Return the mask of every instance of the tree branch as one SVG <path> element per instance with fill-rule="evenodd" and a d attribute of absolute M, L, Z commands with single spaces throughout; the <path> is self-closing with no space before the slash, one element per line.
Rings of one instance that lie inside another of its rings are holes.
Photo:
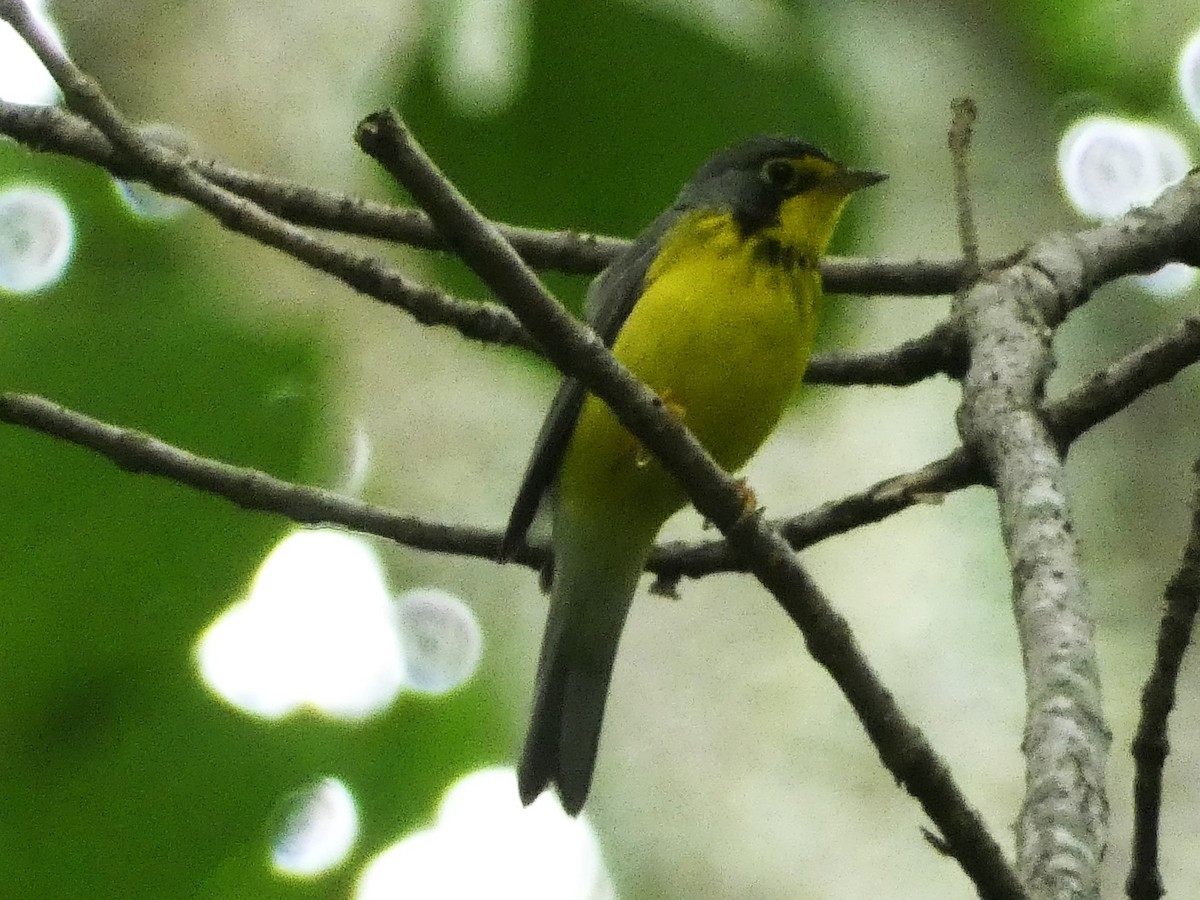
<path fill-rule="evenodd" d="M 1031 260 L 1028 264 L 1015 266 L 956 295 L 951 312 L 963 323 L 971 348 L 971 364 L 964 379 L 957 424 L 965 445 L 986 464 L 997 494 L 1002 534 L 1012 567 L 1013 603 L 1024 663 L 1027 704 L 1023 749 L 1026 757 L 1026 795 L 1016 827 L 1018 868 L 1021 880 L 1034 898 L 1075 898 L 1100 900 L 1100 863 L 1106 847 L 1108 816 L 1105 770 L 1110 735 L 1103 721 L 1093 623 L 1070 516 L 1060 448 L 1040 414 L 1045 382 L 1052 367 L 1051 338 L 1068 305 L 1047 302 L 1045 293 L 1057 298 L 1054 275 Z M 960 230 L 969 271 L 976 271 L 977 242 L 967 189 L 967 160 L 973 105 L 957 103 L 949 141 L 954 154 Z M 1070 297 L 1082 303 L 1082 291 Z"/>
<path fill-rule="evenodd" d="M 1200 176 L 1193 174 L 1148 210 L 1138 210 L 1120 220 L 1071 237 L 1053 237 L 1038 243 L 1021 263 L 981 281 L 955 304 L 972 347 L 972 362 L 964 381 L 964 400 L 958 415 L 963 442 L 985 462 L 998 495 L 1003 537 L 1012 563 L 1014 608 L 1023 650 L 1028 704 L 1024 746 L 1027 762 L 1027 796 L 1017 827 L 1019 872 L 1034 897 L 1099 897 L 1099 864 L 1105 849 L 1108 807 L 1103 785 L 1109 737 L 1102 717 L 1091 613 L 1068 508 L 1059 443 L 1039 411 L 1044 383 L 1051 364 L 1050 340 L 1053 330 L 1096 284 L 1128 272 L 1156 268 L 1198 245 Z"/>
<path fill-rule="evenodd" d="M 447 247 L 422 211 L 400 208 L 237 170 L 222 164 L 178 157 L 211 188 L 197 192 L 194 178 L 181 186 L 171 174 L 128 152 L 118 150 L 102 132 L 82 118 L 52 107 L 26 107 L 0 101 L 0 131 L 24 142 L 29 148 L 67 154 L 103 167 L 116 177 L 140 180 L 165 193 L 185 197 L 205 209 L 229 229 L 259 240 L 383 303 L 405 309 L 424 325 L 449 325 L 470 339 L 540 351 L 507 309 L 491 303 L 464 300 L 410 280 L 375 257 L 340 249 L 294 226 L 305 225 L 439 250 Z M 957 377 L 964 367 L 962 347 L 948 323 L 891 350 L 818 354 L 810 361 L 807 383 L 909 385 L 938 372 Z M 913 263 L 845 259 L 827 261 L 825 276 L 831 290 L 897 293 L 932 293 L 948 291 L 958 280 L 962 264 L 917 261 Z M 571 272 L 592 272 L 627 243 L 614 238 L 496 225 L 530 263 Z"/>
<path fill-rule="evenodd" d="M 421 210 L 400 207 L 242 170 L 215 160 L 187 159 L 188 166 L 208 180 L 251 201 L 291 223 L 349 235 L 378 239 L 430 250 L 444 250 L 446 246 Z M 145 182 L 166 193 L 169 186 L 138 158 L 120 150 L 97 128 L 79 116 L 52 106 L 25 106 L 0 100 L 0 130 L 31 149 L 68 155 L 97 165 L 117 178 Z M 532 266 L 576 274 L 596 274 L 628 243 L 618 238 L 564 231 L 552 232 L 507 225 L 498 226 Z"/>
<path fill-rule="evenodd" d="M 1192 316 L 1181 321 L 1168 333 L 1149 342 L 1090 377 L 1060 400 L 1047 405 L 1042 413 L 1063 452 L 1080 436 L 1095 425 L 1127 407 L 1146 392 L 1173 379 L 1180 371 L 1200 360 L 1200 316 Z"/>
<path fill-rule="evenodd" d="M 957 225 L 964 264 L 964 284 L 974 281 L 981 271 L 978 236 L 971 199 L 969 173 L 969 154 L 973 127 L 977 114 L 976 104 L 971 98 L 959 97 L 952 102 L 953 119 L 948 134 L 948 144 L 952 163 Z"/>
<path fill-rule="evenodd" d="M 215 160 L 187 159 L 186 164 L 209 181 L 252 202 L 293 224 L 386 241 L 430 250 L 444 250 L 448 247 L 422 210 L 395 206 L 238 169 Z M 142 181 L 163 192 L 187 197 L 138 157 L 117 148 L 103 133 L 84 118 L 55 107 L 31 107 L 0 100 L 0 131 L 38 152 L 53 152 L 87 161 L 122 179 Z M 823 260 L 821 266 L 824 283 L 830 292 L 857 295 L 880 294 L 922 296 L 953 293 L 962 281 L 962 261 L 900 261 L 842 257 Z M 630 242 L 621 238 L 568 231 L 547 231 L 500 223 L 493 223 L 531 267 L 592 276 L 605 267 Z"/>
<path fill-rule="evenodd" d="M 1200 316 L 1182 320 L 1169 334 L 1156 338 L 1087 379 L 1060 399 L 1044 406 L 1041 414 L 1063 453 L 1084 433 L 1119 412 L 1148 391 L 1171 380 L 1184 369 L 1200 361 Z M 811 510 L 773 523 L 797 551 L 833 536 L 883 520 L 915 505 L 970 486 L 988 483 L 989 473 L 961 446 L 945 456 L 914 471 L 886 478 L 862 491 L 825 503 Z M 665 587 L 683 577 L 699 577 L 721 571 L 742 571 L 745 567 L 723 539 L 699 543 L 674 542 L 657 547 L 647 567 L 656 573 Z"/>
<path fill-rule="evenodd" d="M 0 393 L 0 420 L 86 447 L 105 456 L 127 471 L 164 477 L 225 498 L 243 508 L 281 514 L 297 523 L 338 525 L 385 538 L 412 549 L 488 559 L 496 558 L 501 537 L 500 531 L 421 520 L 327 491 L 286 482 L 254 469 L 239 467 L 191 453 L 146 434 L 108 424 L 35 395 Z M 1150 389 L 1164 383 L 1200 359 L 1200 316 L 1182 321 L 1171 334 L 1152 341 L 1088 379 L 1062 399 L 1046 406 L 1042 412 L 1060 445 L 1065 448 L 1081 434 L 1120 411 Z M 919 503 L 987 480 L 987 474 L 961 447 L 918 470 L 887 478 L 862 491 L 773 523 L 796 551 L 885 518 Z M 696 578 L 721 571 L 744 571 L 745 567 L 723 539 L 699 543 L 671 542 L 657 546 L 647 567 L 667 583 L 686 577 Z M 524 544 L 512 561 L 540 571 L 547 559 L 545 546 Z M 245 487 L 259 484 L 271 486 L 265 491 Z"/>
<path fill-rule="evenodd" d="M 280 514 L 300 524 L 335 524 L 384 538 L 414 549 L 494 560 L 501 538 L 499 531 L 425 521 L 319 489 L 288 483 L 260 471 L 234 466 L 193 454 L 145 434 L 107 424 L 34 395 L 0 394 L 0 420 L 86 447 L 106 457 L 127 471 L 164 477 L 226 499 L 243 508 Z M 1062 446 L 1200 358 L 1200 317 L 1182 321 L 1171 335 L 1153 341 L 1086 381 L 1061 400 L 1047 406 L 1043 413 Z M 887 479 L 866 490 L 776 524 L 796 550 L 884 518 L 926 498 L 983 482 L 986 475 L 961 448 L 917 471 Z M 648 567 L 668 584 L 684 576 L 699 577 L 709 573 L 744 568 L 739 555 L 724 540 L 695 545 L 672 543 L 657 547 Z M 538 571 L 546 562 L 544 546 L 520 546 L 514 561 Z"/>
<path fill-rule="evenodd" d="M 468 302 L 413 282 L 377 258 L 337 248 L 259 207 L 254 203 L 211 182 L 193 169 L 185 156 L 144 138 L 138 130 L 126 122 L 93 82 L 76 68 L 54 41 L 42 32 L 20 0 L 0 0 L 0 13 L 24 37 L 56 79 L 68 103 L 90 118 L 113 149 L 138 168 L 145 181 L 166 193 L 184 197 L 212 214 L 226 227 L 279 250 L 338 279 L 358 291 L 384 303 L 404 309 L 425 325 L 451 325 L 468 338 L 507 345 L 531 346 L 527 336 L 509 311 L 495 304 Z"/>
<path fill-rule="evenodd" d="M 821 354 L 811 360 L 804 379 L 805 384 L 907 386 L 939 374 L 960 378 L 966 367 L 966 349 L 960 332 L 950 321 L 943 321 L 922 336 L 904 342 L 887 351 L 848 352 Z"/>
<path fill-rule="evenodd" d="M 235 466 L 188 452 L 142 432 L 114 426 L 34 395 L 0 392 L 0 421 L 20 426 L 93 450 L 128 472 L 162 477 L 223 498 L 242 508 L 280 514 L 297 523 L 309 525 L 340 525 L 354 530 L 383 537 L 412 548 L 490 558 L 496 554 L 500 538 L 494 531 L 435 523 L 409 517 L 325 490 L 283 481 L 261 471 Z"/>
<path fill-rule="evenodd" d="M 1040 295 L 1054 290 L 1048 279 L 1027 262 L 974 286 L 957 305 L 974 350 L 958 418 L 962 439 L 986 464 L 997 492 L 1003 537 L 1012 567 L 1014 608 L 1025 664 L 1027 715 L 1023 746 L 1026 756 L 1026 797 L 1017 826 L 1019 872 L 1033 898 L 1099 898 L 1099 863 L 1105 848 L 1107 819 L 1103 774 L 1109 736 L 1103 722 L 1091 615 L 1066 498 L 1065 477 L 1057 444 L 1039 413 L 1043 384 L 1050 367 L 1050 324 L 1038 315 Z"/>
<path fill-rule="evenodd" d="M 1171 261 L 1200 262 L 1200 176 L 1194 173 L 1152 207 L 1079 235 L 1048 237 L 1012 265 L 1003 264 L 955 300 L 953 322 L 883 354 L 844 354 L 814 365 L 814 377 L 829 381 L 904 384 L 937 372 L 966 376 L 958 423 L 965 447 L 917 472 L 881 483 L 869 493 L 790 524 L 793 541 L 901 509 L 940 485 L 955 489 L 987 476 L 997 489 L 1003 535 L 1013 568 L 1014 608 L 1022 641 L 1027 687 L 1027 796 L 1017 828 L 1019 872 L 1034 896 L 1096 896 L 1108 811 L 1102 782 L 1108 739 L 1101 714 L 1090 616 L 1064 490 L 1061 454 L 1092 416 L 1106 417 L 1195 358 L 1200 341 L 1195 321 L 1089 381 L 1062 402 L 1042 408 L 1053 329 L 1101 283 Z M 145 139 L 37 26 L 19 0 L 0 0 L 0 13 L 24 36 L 57 80 L 69 104 L 92 123 L 53 113 L 31 117 L 0 104 L 0 129 L 26 133 L 28 143 L 59 141 L 56 151 L 97 156 L 164 191 L 189 198 L 231 228 L 282 250 L 374 297 L 407 308 L 422 322 L 450 324 L 474 339 L 542 347 L 558 368 L 581 379 L 682 483 L 700 512 L 725 533 L 731 557 L 743 561 L 778 599 L 851 703 L 888 768 L 920 802 L 983 897 L 1021 897 L 1022 887 L 978 817 L 961 796 L 942 763 L 872 672 L 844 621 L 831 609 L 771 524 L 743 512 L 740 491 L 654 396 L 616 362 L 594 335 L 561 311 L 501 235 L 444 180 L 395 119 L 378 114 L 359 131 L 430 214 L 436 230 L 420 215 L 275 182 L 191 160 Z M 482 555 L 499 539 L 487 532 L 430 525 L 362 504 L 194 456 L 143 435 L 87 419 L 35 397 L 0 394 L 0 419 L 62 436 L 108 455 L 130 471 L 155 471 L 253 508 L 271 509 L 304 521 L 330 521 L 329 512 L 354 520 L 353 526 L 413 545 Z M 440 233 L 509 307 L 477 306 L 416 286 L 375 259 L 334 249 L 284 219 L 289 215 L 342 224 L 338 229 L 417 244 Z M 851 260 L 840 274 L 832 261 L 827 277 L 833 291 L 860 278 L 877 286 L 895 275 L 898 287 L 940 277 L 956 289 L 965 274 L 961 264 L 931 269 Z M 527 232 L 531 255 L 561 253 L 560 264 L 586 271 L 622 245 L 562 234 L 557 248 L 545 251 L 542 233 Z M 521 561 L 531 565 L 539 550 L 525 547 Z"/>
<path fill-rule="evenodd" d="M 1162 774 L 1169 747 L 1167 732 L 1168 717 L 1175 703 L 1177 682 L 1184 655 L 1190 643 L 1200 605 L 1200 461 L 1193 468 L 1198 484 L 1193 498 L 1191 528 L 1180 566 L 1165 589 L 1165 606 L 1159 630 L 1153 669 L 1144 687 L 1141 700 L 1141 717 L 1131 748 L 1135 763 L 1134 800 L 1134 825 L 1131 866 L 1125 891 L 1130 900 L 1159 900 L 1164 891 L 1159 865 L 1159 819 L 1162 796 Z"/>

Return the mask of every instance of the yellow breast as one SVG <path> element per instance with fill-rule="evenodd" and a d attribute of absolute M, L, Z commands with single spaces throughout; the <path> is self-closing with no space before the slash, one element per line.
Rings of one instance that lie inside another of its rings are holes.
<path fill-rule="evenodd" d="M 646 287 L 618 336 L 613 348 L 615 356 L 668 403 L 724 469 L 738 470 L 773 430 L 802 376 L 810 353 L 821 294 L 820 276 L 811 264 L 786 265 L 778 250 L 754 238 L 744 239 L 730 215 L 694 213 L 674 228 L 648 274 Z M 559 476 L 559 502 L 625 515 L 633 509 L 661 522 L 685 503 L 680 487 L 646 454 L 601 401 L 588 396 Z"/>

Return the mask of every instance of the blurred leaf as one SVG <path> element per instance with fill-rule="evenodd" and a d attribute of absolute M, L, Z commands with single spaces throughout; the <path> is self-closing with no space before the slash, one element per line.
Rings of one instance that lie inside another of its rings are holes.
<path fill-rule="evenodd" d="M 303 717 L 277 724 L 262 723 L 225 706 L 201 685 L 191 657 L 197 634 L 242 592 L 265 554 L 290 526 L 279 518 L 252 513 L 161 479 L 129 475 L 88 451 L 11 427 L 0 428 L 0 547 L 0 796 L 0 896 L 7 898 L 154 898 L 194 896 L 203 884 L 211 896 L 344 896 L 353 870 L 311 883 L 277 878 L 268 872 L 271 815 L 282 797 L 325 773 L 343 778 L 362 801 L 361 859 L 425 819 L 450 779 L 470 767 L 497 759 L 508 746 L 507 724 L 496 723 L 485 686 L 471 686 L 436 703 L 404 697 L 391 711 L 359 727 Z M 312 330 L 249 328 L 227 315 L 232 289 L 194 255 L 193 219 L 153 227 L 128 216 L 104 175 L 75 164 L 29 155 L 0 143 L 0 169 L 61 191 L 77 219 L 77 248 L 67 276 L 53 289 L 28 297 L 0 296 L 0 389 L 33 391 L 115 423 L 142 429 L 197 452 L 302 481 L 319 482 L 326 473 L 325 381 L 330 354 Z"/>
<path fill-rule="evenodd" d="M 1099 95 L 1121 112 L 1136 114 L 1170 106 L 1176 93 L 1174 63 L 1190 30 L 1196 27 L 1195 6 L 1189 3 L 1168 2 L 1145 4 L 1120 0 L 1077 0 L 1065 3 L 1040 3 L 1035 0 L 1012 0 L 1005 4 L 987 7 L 987 14 L 1003 17 L 1005 29 L 1024 43 L 1028 63 L 1023 69 L 1047 94 L 1085 92 Z"/>
<path fill-rule="evenodd" d="M 446 93 L 437 55 L 428 50 L 410 81 L 398 89 L 403 114 L 436 160 L 478 207 L 494 218 L 535 227 L 568 228 L 633 237 L 669 204 L 700 163 L 716 150 L 756 133 L 798 134 L 849 160 L 859 158 L 859 142 L 854 139 L 854 93 L 833 81 L 801 13 L 784 13 L 785 33 L 763 36 L 776 53 L 754 58 L 709 35 L 628 2 L 565 3 L 549 1 L 532 4 L 528 78 L 510 106 L 485 117 L 464 113 Z M 586 286 L 583 280 L 550 275 L 546 283 L 577 310 Z M 441 271 L 455 291 L 478 296 L 482 289 L 455 263 L 443 260 Z M 841 247 L 853 242 L 853 211 L 838 235 Z"/>

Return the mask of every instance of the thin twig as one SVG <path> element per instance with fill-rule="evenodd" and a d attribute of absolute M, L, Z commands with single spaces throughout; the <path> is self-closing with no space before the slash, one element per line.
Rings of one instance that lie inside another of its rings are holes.
<path fill-rule="evenodd" d="M 1060 399 L 1046 404 L 1041 413 L 1063 454 L 1083 434 L 1127 407 L 1145 393 L 1171 380 L 1184 369 L 1200 361 L 1200 316 L 1182 320 L 1171 333 L 1150 341 L 1084 381 Z M 823 504 L 811 510 L 772 523 L 797 552 L 835 535 L 883 520 L 913 506 L 967 487 L 988 483 L 988 473 L 962 446 L 914 471 L 886 478 L 863 490 Z M 720 540 L 697 543 L 674 542 L 657 546 L 647 567 L 657 574 L 664 588 L 682 577 L 698 578 L 715 572 L 744 570 L 744 565 L 731 551 L 726 541 Z"/>
<path fill-rule="evenodd" d="M 822 354 L 812 359 L 805 376 L 806 384 L 904 386 L 917 383 L 935 375 L 944 375 L 959 379 L 966 369 L 966 349 L 960 331 L 949 321 L 943 321 L 924 334 L 884 351 L 845 351 Z"/>
<path fill-rule="evenodd" d="M 788 518 L 769 522 L 783 537 L 794 551 L 805 549 L 831 537 L 883 520 L 917 504 L 982 482 L 985 474 L 962 447 L 917 470 L 882 480 L 863 490 L 826 503 Z M 699 542 L 674 541 L 656 546 L 646 567 L 656 574 L 659 589 L 670 590 L 682 577 L 698 578 L 719 572 L 745 571 L 746 563 L 725 539 Z"/>
<path fill-rule="evenodd" d="M 363 121 L 358 130 L 359 144 L 401 181 L 468 265 L 505 301 L 563 371 L 578 378 L 613 410 L 620 422 L 682 482 L 699 511 L 723 532 L 800 629 L 814 658 L 830 673 L 858 715 L 887 768 L 921 804 L 945 840 L 950 854 L 958 861 L 984 898 L 1023 898 L 1021 887 L 976 811 L 964 799 L 945 766 L 919 730 L 905 716 L 870 667 L 846 622 L 833 610 L 782 539 L 760 516 L 744 513 L 744 487 L 718 468 L 680 421 L 662 408 L 662 403 L 617 362 L 595 335 L 564 314 L 517 255 L 442 175 L 392 113 L 378 113 Z"/>
<path fill-rule="evenodd" d="M 1191 528 L 1180 566 L 1165 589 L 1163 614 L 1159 629 L 1153 669 L 1144 687 L 1141 700 L 1141 716 L 1131 749 L 1135 764 L 1134 797 L 1134 824 L 1131 865 L 1125 891 L 1130 900 L 1159 900 L 1164 890 L 1159 864 L 1159 831 L 1163 769 L 1169 751 L 1168 718 L 1175 702 L 1177 682 L 1184 655 L 1190 643 L 1200 605 L 1200 464 L 1199 460 L 1193 469 L 1198 483 L 1193 497 Z"/>
<path fill-rule="evenodd" d="M 0 393 L 0 420 L 92 449 L 128 471 L 167 478 L 228 499 L 242 508 L 281 514 L 300 524 L 334 524 L 378 536 L 413 549 L 494 560 L 500 543 L 500 531 L 421 520 L 327 491 L 286 482 L 257 470 L 236 466 L 194 454 L 149 435 L 115 426 L 33 395 Z M 1044 408 L 1043 415 L 1064 451 L 1077 437 L 1200 360 L 1200 316 L 1184 320 L 1171 334 L 1147 343 Z M 888 517 L 930 499 L 985 482 L 987 474 L 960 446 L 949 454 L 914 471 L 886 478 L 865 489 L 772 524 L 797 551 Z M 670 542 L 657 546 L 647 567 L 666 583 L 726 571 L 744 571 L 745 566 L 723 539 L 698 543 Z M 547 560 L 546 548 L 536 544 L 520 546 L 513 561 L 539 571 Z"/>
<path fill-rule="evenodd" d="M 508 310 L 493 303 L 465 300 L 412 281 L 374 257 L 337 248 L 256 207 L 253 199 L 292 222 L 398 240 L 440 249 L 446 247 L 423 212 L 389 207 L 360 199 L 240 172 L 215 163 L 186 160 L 189 166 L 235 194 L 209 197 L 202 206 L 230 228 L 255 238 L 333 276 L 378 301 L 405 309 L 423 324 L 451 326 L 470 339 L 539 350 Z M 913 384 L 933 374 L 960 375 L 966 358 L 952 328 L 946 323 L 891 350 L 823 353 L 812 358 L 805 381 L 811 384 Z M 86 121 L 49 107 L 15 107 L 0 100 L 0 132 L 15 133 L 39 149 L 49 145 L 102 165 L 118 176 L 136 175 L 162 191 L 188 196 L 174 181 L 129 156 L 115 151 L 106 137 Z M 826 277 L 846 290 L 874 283 L 879 290 L 944 290 L 958 281 L 960 264 L 850 260 L 836 260 Z M 625 242 L 570 233 L 554 233 L 496 225 L 534 260 L 550 265 L 556 259 L 585 271 Z"/>
<path fill-rule="evenodd" d="M 55 78 L 68 102 L 98 128 L 117 150 L 139 165 L 147 181 L 165 192 L 184 197 L 214 215 L 224 226 L 258 240 L 338 279 L 362 293 L 384 303 L 403 308 L 425 325 L 450 325 L 469 338 L 493 343 L 533 347 L 526 334 L 509 311 L 495 304 L 468 302 L 412 281 L 377 258 L 336 247 L 270 213 L 254 203 L 206 179 L 191 167 L 188 160 L 177 152 L 149 140 L 125 120 L 92 80 L 78 70 L 19 0 L 0 0 L 0 16 L 9 21 L 28 43 Z"/>
<path fill-rule="evenodd" d="M 1152 340 L 1090 377 L 1060 400 L 1047 406 L 1043 414 L 1063 451 L 1093 425 L 1123 409 L 1149 390 L 1168 381 L 1200 357 L 1200 316 L 1192 316 L 1177 323 L 1171 331 Z"/>
<path fill-rule="evenodd" d="M 964 284 L 968 284 L 980 275 L 980 263 L 978 233 L 974 218 L 969 177 L 969 160 L 973 126 L 977 116 L 977 108 L 973 98 L 961 97 L 952 101 L 952 124 L 948 132 L 948 143 L 952 164 L 957 223 L 964 264 Z"/>
<path fill-rule="evenodd" d="M 489 558 L 496 554 L 500 537 L 493 531 L 423 521 L 318 488 L 294 484 L 253 469 L 236 466 L 194 454 L 142 432 L 114 426 L 34 395 L 3 392 L 0 396 L 0 420 L 58 438 L 97 452 L 128 472 L 157 475 L 226 499 L 244 509 L 278 513 L 299 524 L 333 524 L 390 539 L 408 547 Z"/>
<path fill-rule="evenodd" d="M 239 195 L 295 225 L 388 241 L 429 250 L 446 250 L 446 245 L 422 210 L 400 207 L 234 168 L 219 161 L 188 158 L 187 165 L 209 181 Z M 111 141 L 86 119 L 56 107 L 30 107 L 0 100 L 0 131 L 35 151 L 60 153 L 96 164 L 118 178 L 142 181 L 165 193 L 182 194 L 136 156 L 117 150 Z M 827 292 L 854 295 L 926 296 L 953 293 L 963 281 L 962 260 L 937 261 L 920 259 L 907 261 L 842 257 L 822 260 L 821 269 Z M 497 227 L 531 267 L 575 274 L 596 274 L 630 243 L 621 238 L 568 231 L 548 231 L 496 223 Z M 988 265 L 1001 265 L 1003 260 L 993 260 Z"/>

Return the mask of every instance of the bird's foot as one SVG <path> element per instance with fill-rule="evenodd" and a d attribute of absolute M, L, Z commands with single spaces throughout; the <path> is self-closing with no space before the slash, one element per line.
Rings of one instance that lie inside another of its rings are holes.
<path fill-rule="evenodd" d="M 666 389 L 659 395 L 659 399 L 667 413 L 682 423 L 685 419 L 685 406 L 670 399 L 670 390 Z M 635 464 L 637 468 L 645 468 L 653 460 L 653 456 L 639 441 L 635 457 Z"/>
<path fill-rule="evenodd" d="M 747 479 L 743 477 L 736 480 L 735 485 L 742 502 L 742 509 L 740 518 L 761 514 L 765 510 L 759 504 L 755 493 L 748 483 Z"/>
<path fill-rule="evenodd" d="M 744 477 L 735 480 L 734 485 L 738 492 L 741 502 L 741 508 L 738 518 L 738 523 L 744 522 L 752 517 L 759 517 L 765 512 L 765 508 L 759 505 L 755 493 Z M 709 530 L 713 528 L 713 523 L 705 517 L 702 522 L 702 530 Z"/>

